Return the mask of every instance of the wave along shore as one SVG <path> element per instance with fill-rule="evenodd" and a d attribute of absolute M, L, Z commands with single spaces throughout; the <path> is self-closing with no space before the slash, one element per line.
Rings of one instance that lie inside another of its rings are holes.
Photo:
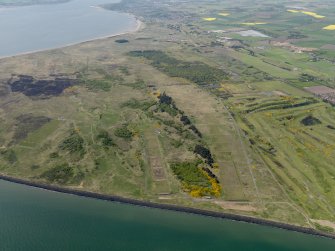
<path fill-rule="evenodd" d="M 169 204 L 162 204 L 148 201 L 144 201 L 113 195 L 107 195 L 103 194 L 68 188 L 61 187 L 53 185 L 45 184 L 27 180 L 12 177 L 0 174 L 0 180 L 12 182 L 18 184 L 25 185 L 33 187 L 66 194 L 70 194 L 83 197 L 122 203 L 137 206 L 160 209 L 178 212 L 181 212 L 206 216 L 249 223 L 278 228 L 322 237 L 326 237 L 331 239 L 335 239 L 335 234 L 323 232 L 310 228 L 303 227 L 264 219 L 241 215 L 221 212 L 218 212 L 200 209 L 188 207 Z"/>

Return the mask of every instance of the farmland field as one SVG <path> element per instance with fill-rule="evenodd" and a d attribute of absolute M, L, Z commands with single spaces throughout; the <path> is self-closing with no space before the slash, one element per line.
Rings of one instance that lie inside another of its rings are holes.
<path fill-rule="evenodd" d="M 237 1 L 214 1 L 196 0 L 180 1 L 124 0 L 119 3 L 104 5 L 106 9 L 132 13 L 142 21 L 142 28 L 136 32 L 59 49 L 0 60 L 0 172 L 7 175 L 79 189 L 152 201 L 247 215 L 334 232 L 335 214 L 335 114 L 334 106 L 335 74 L 334 1 L 274 1 L 256 0 L 251 6 L 249 0 Z M 319 90 L 327 90 L 326 95 L 320 95 Z"/>

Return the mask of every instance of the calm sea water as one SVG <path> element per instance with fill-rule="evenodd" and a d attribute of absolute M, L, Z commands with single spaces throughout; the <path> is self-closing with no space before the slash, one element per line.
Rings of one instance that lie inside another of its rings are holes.
<path fill-rule="evenodd" d="M 127 14 L 114 12 L 94 7 L 100 4 L 106 3 L 117 2 L 116 0 L 73 0 L 67 3 L 46 5 L 38 5 L 23 7 L 14 7 L 8 8 L 0 7 L 0 57 L 9 56 L 21 53 L 59 47 L 100 37 L 112 35 L 134 29 L 136 22 L 135 18 Z"/>
<path fill-rule="evenodd" d="M 58 193 L 11 183 L 4 181 L 0 181 L 0 250 L 31 250 L 35 251 L 42 250 L 136 250 L 192 250 L 228 250 L 239 251 L 256 250 L 273 251 L 302 250 L 306 251 L 310 250 L 335 251 L 335 241 L 328 239 L 267 227 L 182 213 L 140 207 L 96 200 Z"/>

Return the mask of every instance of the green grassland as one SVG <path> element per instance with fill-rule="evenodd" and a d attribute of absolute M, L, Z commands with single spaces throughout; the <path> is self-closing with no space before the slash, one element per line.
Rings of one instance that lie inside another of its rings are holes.
<path fill-rule="evenodd" d="M 230 100 L 232 106 L 234 106 L 235 117 L 240 125 L 244 133 L 244 137 L 248 140 L 252 148 L 259 153 L 263 160 L 282 183 L 286 184 L 287 192 L 292 199 L 302 207 L 314 218 L 327 218 L 331 219 L 333 215 L 332 209 L 334 204 L 333 198 L 334 180 L 333 158 L 334 150 L 334 142 L 332 130 L 328 126 L 334 124 L 334 112 L 331 106 L 319 101 L 317 102 L 306 103 L 306 98 L 290 96 L 279 97 L 274 94 L 271 98 L 268 97 L 255 95 L 256 99 L 250 102 L 252 95 L 248 94 Z M 307 116 L 313 116 L 321 122 L 319 123 L 306 125 L 302 122 Z M 295 104 L 301 104 L 301 106 L 295 106 Z"/>
<path fill-rule="evenodd" d="M 151 0 L 139 1 L 125 0 L 119 3 L 104 6 L 109 9 L 133 13 L 145 24 L 138 32 L 117 37 L 24 56 L 2 59 L 0 71 L 0 173 L 80 189 L 141 199 L 255 216 L 330 231 L 329 227 L 321 226 L 316 219 L 335 223 L 335 160 L 335 112 L 333 106 L 305 91 L 304 87 L 320 85 L 335 87 L 334 59 L 335 55 L 334 31 L 322 30 L 326 25 L 335 24 L 332 1 L 273 1 L 257 0 L 251 6 L 249 0 L 237 1 L 160 1 L 153 4 Z M 58 95 L 40 96 L 28 96 L 19 91 L 12 91 L 10 86 L 13 76 L 28 75 L 40 80 L 51 79 L 55 73 L 64 78 L 72 79 L 73 83 Z M 300 13 L 287 12 L 293 5 L 305 8 L 326 17 L 319 19 Z M 250 36 L 250 30 L 269 36 Z M 217 18 L 209 22 L 202 18 Z M 218 13 L 230 13 L 224 17 Z M 243 23 L 265 23 L 249 25 Z"/>

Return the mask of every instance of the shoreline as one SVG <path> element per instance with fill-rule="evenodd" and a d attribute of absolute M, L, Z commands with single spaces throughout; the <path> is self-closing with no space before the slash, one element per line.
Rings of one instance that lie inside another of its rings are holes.
<path fill-rule="evenodd" d="M 116 195 L 110 195 L 64 187 L 32 181 L 0 174 L 0 180 L 31 187 L 59 193 L 77 196 L 90 199 L 94 199 L 106 201 L 114 203 L 120 203 L 133 206 L 137 206 L 162 210 L 166 210 L 174 212 L 191 214 L 196 215 L 240 222 L 264 226 L 316 236 L 335 240 L 335 234 L 324 232 L 315 229 L 265 219 L 231 213 L 219 212 L 171 204 L 167 204 L 123 197 Z M 116 34 L 103 36 L 63 45 L 58 47 L 42 49 L 41 50 L 29 51 L 8 56 L 0 56 L 0 62 L 7 59 L 30 55 L 30 54 L 41 53 L 56 50 L 65 49 L 72 46 L 79 46 L 88 43 L 103 40 L 111 39 L 120 36 L 136 33 L 144 27 L 144 23 L 140 21 L 137 17 L 128 13 L 128 15 L 133 16 L 135 19 L 134 29 L 127 30 Z M 98 6 L 90 6 L 94 8 Z"/>
<path fill-rule="evenodd" d="M 36 182 L 18 178 L 11 177 L 6 175 L 0 174 L 0 180 L 22 185 L 24 185 L 45 190 L 78 196 L 86 198 L 95 199 L 131 205 L 158 209 L 191 214 L 217 218 L 242 222 L 270 227 L 312 235 L 314 236 L 327 238 L 335 240 L 335 234 L 323 232 L 315 229 L 283 223 L 275 221 L 235 214 L 222 212 L 217 212 L 208 210 L 170 204 L 166 204 L 122 197 L 123 196 L 109 195 L 86 191 L 46 184 Z"/>
<path fill-rule="evenodd" d="M 98 41 L 106 39 L 108 39 L 124 35 L 126 35 L 138 32 L 140 30 L 144 27 L 143 22 L 140 21 L 136 16 L 129 14 L 127 14 L 134 17 L 135 19 L 135 24 L 134 29 L 133 29 L 118 33 L 99 37 L 94 38 L 85 40 L 79 42 L 75 42 L 63 45 L 58 47 L 42 49 L 38 50 L 23 52 L 8 56 L 0 56 L 0 61 L 5 59 L 16 58 L 14 57 L 24 56 L 32 54 L 45 52 L 54 50 L 63 49 L 73 46 L 81 45 L 86 43 Z"/>

